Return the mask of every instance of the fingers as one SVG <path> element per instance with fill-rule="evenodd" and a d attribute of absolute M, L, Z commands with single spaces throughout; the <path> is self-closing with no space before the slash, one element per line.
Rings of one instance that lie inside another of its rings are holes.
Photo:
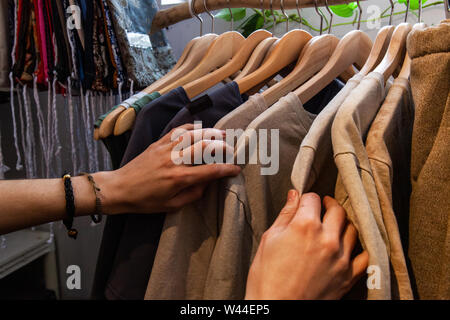
<path fill-rule="evenodd" d="M 176 147 L 178 151 L 186 148 L 202 140 L 224 140 L 225 135 L 225 131 L 220 130 L 211 128 L 205 129 L 186 130 L 183 128 L 178 128 L 173 131 L 171 138 L 171 147 L 174 148 Z"/>
<path fill-rule="evenodd" d="M 352 271 L 351 276 L 351 283 L 350 288 L 352 287 L 365 272 L 368 266 L 369 258 L 368 252 L 367 251 L 363 251 L 362 253 L 355 257 L 351 263 L 351 267 Z"/>
<path fill-rule="evenodd" d="M 349 222 L 346 226 L 343 236 L 342 242 L 343 244 L 343 253 L 344 257 L 350 259 L 352 253 L 355 247 L 357 240 L 357 231 L 355 227 L 350 223 Z"/>
<path fill-rule="evenodd" d="M 295 217 L 290 221 L 293 223 L 298 223 L 302 225 L 308 225 L 312 223 L 320 225 L 321 223 L 320 219 L 321 207 L 321 203 L 320 198 L 317 194 L 313 193 L 306 193 L 301 196 L 299 206 L 296 213 Z"/>
<path fill-rule="evenodd" d="M 283 228 L 287 226 L 295 215 L 299 204 L 300 198 L 298 192 L 295 190 L 290 190 L 288 193 L 287 200 L 286 204 L 280 212 L 278 216 L 275 221 L 271 227 L 272 228 Z"/>
<path fill-rule="evenodd" d="M 227 159 L 233 156 L 234 152 L 234 148 L 233 148 L 224 141 L 218 140 L 200 140 L 194 144 L 182 150 L 179 154 L 182 160 L 182 164 L 196 164 L 221 162 L 223 163 Z"/>
<path fill-rule="evenodd" d="M 346 217 L 346 213 L 343 207 L 334 199 L 325 195 L 323 201 L 326 211 L 323 220 L 323 224 L 324 228 L 329 234 L 331 236 L 337 239 L 339 239 L 346 225 L 347 220 Z"/>
<path fill-rule="evenodd" d="M 189 167 L 183 168 L 184 176 L 184 185 L 188 186 L 201 183 L 206 183 L 218 179 L 225 177 L 234 176 L 238 175 L 241 169 L 240 167 L 235 165 L 229 164 L 207 164 L 193 167 Z"/>

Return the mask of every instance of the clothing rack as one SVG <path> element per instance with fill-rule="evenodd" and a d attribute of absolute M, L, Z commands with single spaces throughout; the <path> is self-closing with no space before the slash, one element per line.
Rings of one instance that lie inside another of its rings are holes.
<path fill-rule="evenodd" d="M 226 8 L 257 8 L 272 9 L 274 10 L 281 9 L 281 0 L 209 0 L 201 1 L 197 0 L 194 4 L 195 13 L 199 13 Z M 152 34 L 163 28 L 164 28 L 184 20 L 192 18 L 192 17 L 189 7 L 190 3 L 187 2 L 168 9 L 158 11 L 153 20 L 150 32 Z M 326 6 L 326 0 L 284 0 L 282 5 L 284 9 L 296 9 L 298 4 L 298 8 L 314 7 L 316 2 L 318 6 Z M 329 0 L 327 5 L 347 4 L 355 1 L 349 0 Z M 359 0 L 363 2 L 367 0 Z"/>

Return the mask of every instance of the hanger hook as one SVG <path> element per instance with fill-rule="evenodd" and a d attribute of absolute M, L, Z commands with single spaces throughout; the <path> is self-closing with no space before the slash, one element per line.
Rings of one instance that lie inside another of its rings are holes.
<path fill-rule="evenodd" d="M 422 0 L 418 0 L 419 4 L 419 8 L 418 21 L 419 23 L 423 22 L 421 21 L 422 15 Z"/>
<path fill-rule="evenodd" d="M 317 4 L 317 0 L 314 0 L 314 2 L 315 10 L 320 17 L 320 35 L 322 35 L 323 29 L 323 21 L 324 17 L 323 16 L 318 8 Z"/>
<path fill-rule="evenodd" d="M 202 31 L 203 23 L 203 19 L 196 13 L 195 8 L 195 0 L 191 0 L 190 3 L 190 7 L 192 15 L 194 15 L 200 22 L 200 36 L 204 35 L 203 34 Z"/>
<path fill-rule="evenodd" d="M 228 7 L 230 15 L 230 21 L 231 31 L 233 31 L 233 25 L 234 21 L 232 20 L 234 20 L 232 11 L 230 5 L 230 0 L 227 0 Z"/>
<path fill-rule="evenodd" d="M 362 11 L 363 11 L 359 0 L 357 0 L 357 5 L 359 10 L 358 23 L 357 30 L 360 30 L 361 21 L 362 15 Z"/>
<path fill-rule="evenodd" d="M 270 9 L 273 19 L 273 25 L 272 29 L 274 30 L 276 25 L 276 18 L 274 14 L 273 7 L 273 0 L 270 0 Z"/>
<path fill-rule="evenodd" d="M 330 9 L 328 4 L 328 0 L 325 0 L 325 5 L 327 10 L 330 15 L 330 20 L 329 24 L 328 33 L 329 34 L 331 33 L 331 29 L 333 20 L 333 13 Z"/>
<path fill-rule="evenodd" d="M 394 10 L 394 4 L 393 0 L 389 0 L 391 5 L 391 9 L 389 21 L 389 25 L 392 25 L 393 14 Z"/>
<path fill-rule="evenodd" d="M 296 0 L 296 7 L 299 18 L 300 26 L 300 30 L 302 27 L 302 18 L 299 6 L 299 0 Z"/>
<path fill-rule="evenodd" d="M 283 15 L 286 19 L 286 32 L 290 31 L 289 30 L 289 18 L 284 9 L 284 0 L 280 0 L 280 7 Z"/>
<path fill-rule="evenodd" d="M 403 22 L 407 22 L 408 14 L 410 6 L 410 0 L 407 0 L 407 2 L 406 7 L 407 5 L 405 16 L 405 21 Z"/>
<path fill-rule="evenodd" d="M 263 23 L 263 27 L 266 23 L 266 19 L 264 7 L 264 0 L 260 0 L 261 7 L 261 11 L 263 16 L 264 21 Z"/>
<path fill-rule="evenodd" d="M 203 0 L 203 3 L 205 10 L 210 17 L 211 19 L 211 33 L 214 33 L 215 22 L 214 18 L 215 19 L 213 14 L 208 10 L 206 2 L 208 0 Z"/>

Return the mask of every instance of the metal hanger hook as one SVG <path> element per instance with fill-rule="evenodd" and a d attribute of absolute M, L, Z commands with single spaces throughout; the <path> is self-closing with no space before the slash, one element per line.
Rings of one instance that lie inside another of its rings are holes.
<path fill-rule="evenodd" d="M 357 5 L 359 10 L 358 23 L 357 30 L 360 30 L 361 24 L 362 13 L 363 11 L 359 0 L 357 0 Z"/>
<path fill-rule="evenodd" d="M 203 0 L 203 3 L 205 10 L 210 17 L 211 19 L 211 33 L 214 33 L 215 24 L 214 15 L 208 10 L 206 2 L 208 0 Z"/>
<path fill-rule="evenodd" d="M 407 0 L 407 2 L 406 7 L 407 5 L 405 16 L 405 21 L 403 22 L 407 22 L 408 15 L 410 6 L 410 0 Z"/>
<path fill-rule="evenodd" d="M 389 21 L 389 25 L 392 25 L 393 14 L 394 10 L 394 4 L 393 0 L 389 0 L 391 5 L 391 9 Z"/>
<path fill-rule="evenodd" d="M 419 23 L 423 22 L 421 21 L 422 15 L 422 0 L 418 0 L 419 6 L 418 21 Z"/>
<path fill-rule="evenodd" d="M 263 25 L 264 27 L 266 23 L 266 19 L 264 7 L 264 0 L 260 0 L 261 8 L 261 10 L 263 17 L 264 20 Z"/>
<path fill-rule="evenodd" d="M 327 10 L 330 15 L 330 19 L 329 23 L 328 34 L 332 33 L 331 32 L 332 25 L 333 19 L 333 13 L 329 7 L 328 2 L 328 0 L 325 0 L 325 6 Z"/>
<path fill-rule="evenodd" d="M 283 15 L 286 19 L 286 32 L 290 31 L 289 30 L 289 17 L 286 13 L 284 9 L 284 0 L 280 0 L 280 7 Z"/>
<path fill-rule="evenodd" d="M 273 19 L 273 25 L 272 29 L 274 30 L 276 25 L 276 18 L 274 14 L 273 7 L 273 0 L 270 0 L 270 9 Z"/>
<path fill-rule="evenodd" d="M 300 29 L 302 28 L 302 18 L 299 6 L 299 0 L 296 0 L 296 6 L 297 12 L 299 17 Z"/>
<path fill-rule="evenodd" d="M 203 28 L 203 19 L 196 13 L 195 8 L 195 0 L 191 0 L 190 2 L 191 12 L 200 22 L 200 36 L 204 35 L 203 34 L 202 30 Z"/>
<path fill-rule="evenodd" d="M 232 11 L 230 5 L 230 0 L 227 0 L 228 7 L 230 15 L 230 24 L 231 30 L 232 32 L 234 28 L 233 27 L 234 20 Z"/>
<path fill-rule="evenodd" d="M 320 16 L 320 35 L 322 35 L 323 29 L 323 22 L 324 18 L 319 9 L 318 10 L 317 0 L 314 0 L 314 4 L 316 13 Z"/>

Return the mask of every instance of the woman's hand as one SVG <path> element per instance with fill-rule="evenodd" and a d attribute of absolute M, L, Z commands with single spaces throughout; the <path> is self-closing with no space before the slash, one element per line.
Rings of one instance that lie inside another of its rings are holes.
<path fill-rule="evenodd" d="M 352 260 L 351 255 L 357 240 L 357 232 L 353 225 L 348 223 L 344 209 L 332 197 L 325 197 L 323 201 L 326 211 L 322 222 L 320 217 L 321 211 L 320 197 L 313 193 L 305 194 L 300 197 L 295 190 L 291 190 L 288 195 L 287 203 L 272 226 L 264 234 L 250 270 L 247 283 L 246 299 L 339 299 L 347 292 L 364 273 L 368 264 L 368 252 L 363 252 Z"/>
<path fill-rule="evenodd" d="M 158 141 L 149 146 L 147 150 L 123 167 L 113 172 L 103 172 L 95 174 L 94 178 L 102 190 L 104 211 L 108 214 L 114 214 L 130 212 L 138 213 L 169 212 L 180 208 L 189 203 L 201 198 L 204 190 L 210 181 L 224 177 L 237 175 L 240 171 L 240 167 L 232 164 L 211 164 L 201 165 L 175 164 L 172 158 L 172 153 L 175 147 L 180 144 L 180 154 L 185 158 L 193 158 L 196 149 L 203 151 L 206 147 L 229 152 L 233 150 L 224 141 L 224 132 L 216 129 L 193 130 L 193 125 L 189 124 L 173 130 Z M 180 136 L 175 133 L 177 129 L 186 132 Z M 177 136 L 175 140 L 173 134 Z"/>

